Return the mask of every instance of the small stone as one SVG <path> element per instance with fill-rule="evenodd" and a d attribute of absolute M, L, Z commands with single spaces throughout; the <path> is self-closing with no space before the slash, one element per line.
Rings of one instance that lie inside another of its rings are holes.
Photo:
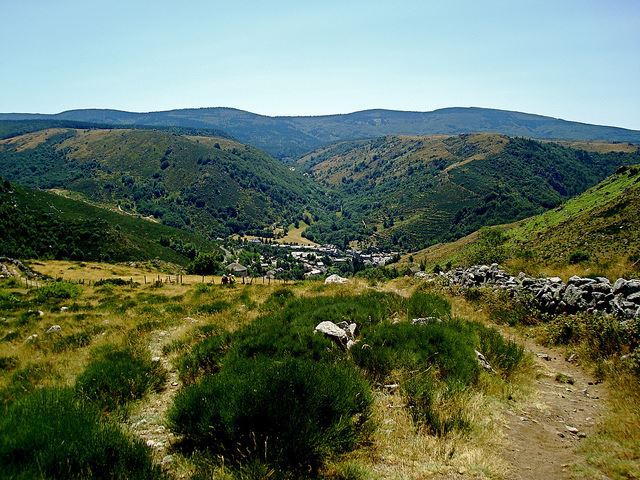
<path fill-rule="evenodd" d="M 579 429 L 578 428 L 566 425 L 565 426 L 566 430 L 570 433 L 574 434 L 578 434 L 579 433 Z"/>
<path fill-rule="evenodd" d="M 578 432 L 577 436 L 580 438 L 586 438 L 587 434 L 584 432 Z"/>
<path fill-rule="evenodd" d="M 171 384 L 172 386 L 177 387 L 179 385 L 178 382 L 172 382 Z"/>
<path fill-rule="evenodd" d="M 466 468 L 461 466 L 462 467 L 459 467 L 457 471 L 458 471 L 458 474 L 463 475 L 466 473 Z"/>
<path fill-rule="evenodd" d="M 161 361 L 161 357 L 157 356 L 153 356 L 155 357 L 152 357 L 151 361 L 155 363 L 156 363 Z"/>
<path fill-rule="evenodd" d="M 551 357 L 548 354 L 544 353 L 537 353 L 536 355 L 537 357 L 546 361 L 551 361 Z"/>
<path fill-rule="evenodd" d="M 37 340 L 38 336 L 37 334 L 33 334 L 28 337 L 27 338 L 25 342 L 29 343 Z"/>
<path fill-rule="evenodd" d="M 169 454 L 169 455 L 164 456 L 161 462 L 162 465 L 166 465 L 172 463 L 174 459 L 173 457 L 174 456 Z"/>
<path fill-rule="evenodd" d="M 61 331 L 61 329 L 60 325 L 53 325 L 47 329 L 46 333 L 50 333 L 59 332 Z"/>
<path fill-rule="evenodd" d="M 69 307 L 64 306 L 60 308 L 60 310 L 61 312 L 65 312 L 69 310 Z"/>

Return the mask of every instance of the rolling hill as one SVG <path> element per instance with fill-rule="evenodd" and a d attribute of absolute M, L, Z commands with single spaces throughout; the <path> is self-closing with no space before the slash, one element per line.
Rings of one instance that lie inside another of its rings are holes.
<path fill-rule="evenodd" d="M 143 113 L 96 109 L 74 110 L 51 115 L 10 113 L 0 114 L 0 120 L 34 120 L 41 119 L 74 121 L 125 126 L 139 125 L 221 129 L 240 141 L 257 147 L 281 159 L 292 160 L 307 152 L 334 142 L 392 135 L 462 134 L 467 133 L 492 132 L 512 136 L 522 136 L 541 139 L 572 140 L 595 140 L 640 143 L 640 131 L 586 124 L 526 113 L 483 108 L 448 108 L 425 112 L 412 112 L 376 109 L 338 115 L 312 116 L 269 117 L 231 108 L 199 108 Z"/>
<path fill-rule="evenodd" d="M 497 226 L 499 244 L 491 247 L 499 253 L 494 257 L 515 271 L 521 269 L 534 274 L 544 271 L 547 275 L 562 273 L 566 270 L 586 274 L 607 274 L 612 277 L 635 276 L 640 272 L 640 165 L 621 167 L 616 173 L 580 195 L 567 201 L 558 207 L 512 224 Z M 487 247 L 486 240 L 487 235 L 481 230 L 451 243 L 440 244 L 412 254 L 413 261 L 423 263 L 429 269 L 437 264 L 442 266 L 449 262 L 454 265 L 466 265 L 475 263 L 478 251 Z"/>
<path fill-rule="evenodd" d="M 308 154 L 298 161 L 298 166 L 322 184 L 336 192 L 333 206 L 338 214 L 315 223 L 305 234 L 312 240 L 344 244 L 354 237 L 366 244 L 391 245 L 412 250 L 463 236 L 483 226 L 510 222 L 545 211 L 584 191 L 615 171 L 618 166 L 640 162 L 639 148 L 632 146 L 611 145 L 609 153 L 602 144 L 589 151 L 552 143 L 492 134 L 474 134 L 455 136 L 395 136 L 339 143 Z"/>
<path fill-rule="evenodd" d="M 196 231 L 208 238 L 243 233 L 269 236 L 274 223 L 288 225 L 319 208 L 320 193 L 313 182 L 286 167 L 263 152 L 227 138 L 173 133 L 161 130 L 137 129 L 90 129 L 51 128 L 0 140 L 0 175 L 9 180 L 34 188 L 67 190 L 99 204 L 116 207 L 123 211 L 152 217 L 169 226 Z"/>
<path fill-rule="evenodd" d="M 195 249 L 215 250 L 214 244 L 198 236 L 137 217 L 101 208 L 56 194 L 27 188 L 0 179 L 0 255 L 21 258 L 43 258 L 106 261 L 122 261 L 158 259 L 185 265 L 193 255 Z"/>

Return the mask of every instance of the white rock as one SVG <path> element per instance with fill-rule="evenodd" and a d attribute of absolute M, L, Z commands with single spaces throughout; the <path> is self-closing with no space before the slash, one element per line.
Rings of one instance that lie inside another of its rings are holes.
<path fill-rule="evenodd" d="M 50 333 L 59 332 L 61 331 L 61 326 L 59 325 L 52 325 L 47 329 L 46 333 Z"/>
<path fill-rule="evenodd" d="M 333 274 L 326 278 L 324 283 L 327 284 L 343 284 L 348 282 L 348 279 L 342 277 L 336 274 Z"/>

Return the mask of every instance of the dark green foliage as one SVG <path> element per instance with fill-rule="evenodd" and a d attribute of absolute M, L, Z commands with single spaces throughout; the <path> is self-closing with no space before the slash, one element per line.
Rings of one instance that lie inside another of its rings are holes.
<path fill-rule="evenodd" d="M 632 328 L 626 328 L 617 318 L 601 314 L 591 314 L 581 313 L 574 315 L 561 315 L 551 320 L 545 327 L 547 341 L 552 344 L 571 345 L 584 345 L 592 360 L 604 359 L 621 353 L 626 346 L 632 348 L 637 344 L 638 338 L 634 338 Z"/>
<path fill-rule="evenodd" d="M 49 363 L 30 363 L 20 369 L 13 372 L 6 387 L 0 391 L 0 404 L 7 404 L 31 392 L 42 385 L 42 381 L 59 378 L 57 374 L 54 370 L 53 365 Z"/>
<path fill-rule="evenodd" d="M 74 298 L 79 295 L 82 290 L 79 285 L 61 281 L 55 281 L 37 289 L 34 294 L 34 301 L 40 303 L 55 303 L 61 300 Z"/>
<path fill-rule="evenodd" d="M 367 384 L 352 367 L 345 365 L 333 366 L 300 359 L 279 360 L 261 359 L 238 361 L 224 368 L 219 374 L 204 379 L 201 383 L 187 388 L 178 395 L 169 414 L 169 421 L 173 429 L 184 436 L 193 445 L 237 462 L 255 459 L 288 470 L 300 472 L 315 472 L 324 461 L 333 455 L 351 450 L 361 440 L 369 414 L 372 398 Z"/>
<path fill-rule="evenodd" d="M 189 273 L 203 275 L 210 275 L 218 273 L 221 269 L 221 262 L 224 258 L 221 253 L 203 252 L 199 252 L 196 256 L 191 264 L 190 264 L 188 269 Z"/>
<path fill-rule="evenodd" d="M 574 264 L 589 261 L 590 257 L 589 253 L 588 253 L 584 251 L 575 251 L 570 254 L 568 259 L 569 263 Z"/>
<path fill-rule="evenodd" d="M 93 359 L 76 381 L 75 389 L 80 396 L 93 402 L 103 410 L 114 411 L 141 397 L 148 391 L 161 388 L 166 378 L 166 373 L 160 364 L 152 362 L 148 353 L 135 350 L 131 348 L 119 348 L 108 345 L 96 350 Z"/>
<path fill-rule="evenodd" d="M 110 285 L 115 286 L 136 286 L 140 284 L 131 280 L 127 280 L 119 278 L 109 278 L 96 281 L 94 284 L 95 287 Z"/>
<path fill-rule="evenodd" d="M 363 368 L 372 379 L 383 382 L 393 370 L 402 369 L 409 371 L 425 371 L 433 368 L 436 377 L 451 384 L 468 385 L 473 384 L 479 373 L 479 368 L 474 351 L 475 337 L 469 332 L 460 332 L 456 325 L 446 322 L 439 323 L 435 322 L 424 325 L 412 325 L 406 322 L 394 324 L 384 322 L 372 329 L 351 351 L 354 359 L 359 366 Z"/>
<path fill-rule="evenodd" d="M 582 151 L 551 143 L 542 143 L 530 139 L 471 134 L 444 139 L 432 148 L 433 139 L 423 138 L 389 137 L 338 144 L 307 155 L 298 162 L 308 167 L 322 163 L 310 172 L 326 186 L 337 190 L 337 200 L 328 206 L 334 212 L 321 216 L 305 233 L 308 239 L 345 246 L 350 240 L 396 249 L 415 250 L 460 237 L 486 226 L 508 223 L 545 211 L 584 191 L 615 171 L 618 166 L 640 161 L 639 152 L 619 153 L 599 153 Z M 498 262 L 505 257 L 502 238 L 489 238 L 477 254 L 477 262 L 486 263 Z M 358 171 L 358 159 L 366 162 L 366 169 Z M 445 158 L 432 158 L 446 151 Z M 343 178 L 338 184 L 336 178 Z"/>
<path fill-rule="evenodd" d="M 206 139 L 196 139 L 154 130 L 109 130 L 100 135 L 83 137 L 81 132 L 71 131 L 56 135 L 35 147 L 20 151 L 12 144 L 0 145 L 0 170 L 5 178 L 32 188 L 63 188 L 80 193 L 95 202 L 122 207 L 125 211 L 155 217 L 165 225 L 200 234 L 209 239 L 234 233 L 260 234 L 272 231 L 272 224 L 287 224 L 299 217 L 308 208 L 319 209 L 322 198 L 311 181 L 289 170 L 283 165 L 262 152 L 238 143 L 215 149 Z M 155 239 L 185 236 L 156 229 Z M 188 256 L 191 261 L 195 256 L 175 251 L 181 257 Z M 67 148 L 58 148 L 63 140 Z M 78 259 L 87 253 L 78 252 Z"/>
<path fill-rule="evenodd" d="M 0 371 L 9 371 L 13 370 L 17 367 L 18 363 L 18 359 L 16 357 L 12 356 L 0 356 Z"/>
<path fill-rule="evenodd" d="M 451 305 L 449 301 L 442 296 L 432 293 L 426 293 L 418 291 L 409 298 L 407 303 L 408 315 L 409 319 L 421 317 L 433 317 L 442 318 L 449 317 L 451 313 Z"/>
<path fill-rule="evenodd" d="M 180 379 L 183 383 L 188 384 L 193 383 L 204 374 L 212 374 L 220 371 L 222 358 L 226 353 L 230 344 L 230 335 L 223 333 L 215 334 L 203 340 L 194 346 L 191 350 L 180 357 L 178 361 L 178 368 Z"/>
<path fill-rule="evenodd" d="M 14 309 L 20 306 L 20 300 L 17 295 L 10 292 L 4 290 L 0 290 L 0 309 L 5 311 Z"/>
<path fill-rule="evenodd" d="M 160 239 L 164 236 L 185 238 L 201 247 L 212 248 L 210 243 L 195 235 L 181 232 L 171 228 L 128 215 L 124 215 L 47 192 L 29 189 L 13 184 L 10 190 L 0 191 L 0 231 L 4 232 L 0 239 L 0 254 L 18 258 L 48 258 L 74 260 L 113 261 L 148 260 L 156 258 L 181 264 L 186 264 L 189 258 L 169 247 L 161 245 Z"/>
<path fill-rule="evenodd" d="M 79 402 L 70 390 L 52 389 L 37 391 L 20 399 L 8 407 L 0 417 L 0 462 L 3 478 L 20 480 L 74 478 L 119 479 L 161 479 L 159 468 L 153 466 L 149 451 L 141 441 L 129 438 L 115 425 L 105 422 L 96 408 Z"/>

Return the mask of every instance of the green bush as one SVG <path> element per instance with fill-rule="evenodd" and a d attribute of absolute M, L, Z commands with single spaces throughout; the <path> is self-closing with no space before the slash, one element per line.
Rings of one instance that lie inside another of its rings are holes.
<path fill-rule="evenodd" d="M 166 373 L 159 363 L 152 362 L 148 353 L 144 353 L 128 348 L 119 348 L 109 345 L 96 350 L 94 358 L 82 373 L 77 377 L 75 389 L 79 395 L 94 402 L 103 410 L 110 411 L 126 406 L 128 402 L 141 398 L 148 391 L 161 388 L 166 379 Z"/>
<path fill-rule="evenodd" d="M 207 338 L 196 344 L 191 350 L 180 357 L 178 361 L 178 368 L 180 380 L 186 384 L 194 383 L 201 375 L 216 373 L 221 367 L 221 360 L 223 356 L 228 350 L 230 342 L 230 336 L 226 334 L 222 333 Z"/>
<path fill-rule="evenodd" d="M 299 359 L 276 360 L 263 358 L 254 360 L 238 360 L 224 367 L 220 373 L 206 378 L 200 383 L 189 387 L 179 393 L 169 413 L 169 423 L 191 446 L 203 449 L 240 464 L 255 459 L 286 470 L 313 473 L 330 456 L 352 450 L 366 433 L 372 399 L 368 385 L 353 368 L 346 364 L 335 366 Z"/>
<path fill-rule="evenodd" d="M 18 359 L 16 357 L 12 356 L 0 356 L 0 371 L 9 371 L 13 370 L 17 367 L 18 363 Z"/>
<path fill-rule="evenodd" d="M 571 253 L 568 259 L 569 263 L 571 264 L 575 264 L 583 262 L 589 261 L 590 257 L 589 253 L 582 251 L 576 251 Z"/>
<path fill-rule="evenodd" d="M 131 280 L 126 280 L 119 278 L 110 278 L 108 279 L 103 279 L 95 282 L 94 286 L 97 287 L 110 285 L 115 286 L 137 286 L 140 284 Z"/>
<path fill-rule="evenodd" d="M 55 281 L 37 289 L 34 293 L 34 301 L 41 303 L 52 302 L 54 303 L 60 300 L 73 298 L 79 295 L 82 289 L 79 285 L 63 281 Z"/>
<path fill-rule="evenodd" d="M 408 300 L 407 305 L 408 315 L 409 319 L 420 317 L 433 317 L 442 318 L 449 317 L 451 313 L 451 305 L 449 301 L 443 297 L 439 295 L 431 293 L 426 293 L 417 291 Z"/>
<path fill-rule="evenodd" d="M 31 392 L 40 386 L 46 379 L 57 379 L 58 375 L 54 370 L 52 363 L 47 362 L 41 363 L 31 363 L 18 370 L 13 371 L 6 387 L 0 393 L 0 402 L 6 404 L 10 403 L 19 398 Z"/>
<path fill-rule="evenodd" d="M 385 323 L 380 324 L 351 349 L 353 357 L 357 364 L 362 367 L 373 380 L 382 382 L 394 370 L 398 369 L 416 371 L 434 367 L 439 378 L 449 383 L 459 383 L 467 386 L 476 380 L 479 370 L 474 350 L 475 338 L 469 331 L 461 331 L 449 322 L 431 323 L 424 325 L 414 325 L 404 322 L 395 324 Z"/>
<path fill-rule="evenodd" d="M 16 308 L 20 306 L 20 299 L 14 294 L 4 290 L 0 290 L 0 310 L 11 310 Z"/>
<path fill-rule="evenodd" d="M 0 418 L 0 462 L 3 478 L 22 479 L 96 478 L 129 479 L 152 479 L 161 478 L 159 469 L 153 466 L 149 452 L 140 440 L 134 440 L 128 437 L 116 426 L 103 421 L 97 409 L 78 401 L 70 390 L 53 389 L 36 391 L 20 399 L 8 407 Z"/>

